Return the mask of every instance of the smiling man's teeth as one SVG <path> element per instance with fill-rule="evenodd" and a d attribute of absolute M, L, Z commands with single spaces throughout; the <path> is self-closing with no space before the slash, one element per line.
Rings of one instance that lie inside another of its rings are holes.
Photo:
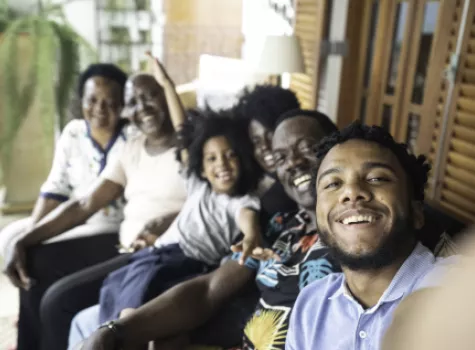
<path fill-rule="evenodd" d="M 311 180 L 311 176 L 308 174 L 306 174 L 294 179 L 293 181 L 294 185 L 298 187 L 302 184 Z"/>
<path fill-rule="evenodd" d="M 344 219 L 341 222 L 346 225 L 358 223 L 371 223 L 375 221 L 376 219 L 376 217 L 369 215 L 357 215 L 355 216 L 351 216 Z"/>
<path fill-rule="evenodd" d="M 153 116 L 148 116 L 148 115 L 142 118 L 142 122 L 147 123 L 153 121 L 154 117 L 153 119 Z"/>
<path fill-rule="evenodd" d="M 269 162 L 274 160 L 274 157 L 271 155 L 266 155 L 264 158 L 265 161 Z"/>

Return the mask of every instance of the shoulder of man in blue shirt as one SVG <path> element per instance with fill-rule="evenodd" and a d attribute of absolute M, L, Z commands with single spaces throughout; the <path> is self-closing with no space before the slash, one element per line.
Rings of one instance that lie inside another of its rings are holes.
<path fill-rule="evenodd" d="M 317 338 L 324 348 L 339 331 L 334 327 L 338 324 L 342 324 L 342 319 L 348 318 L 343 324 L 351 323 L 351 313 L 335 313 L 335 310 L 348 310 L 344 304 L 348 300 L 356 303 L 347 290 L 343 273 L 334 273 L 315 281 L 302 290 L 292 311 L 291 323 L 287 343 L 287 349 L 291 350 L 298 349 L 309 349 L 313 346 L 321 344 L 315 344 L 315 339 L 310 338 Z M 380 305 L 393 303 L 393 309 L 397 307 L 401 300 L 417 290 L 428 288 L 437 287 L 449 268 L 453 266 L 460 258 L 456 256 L 445 258 L 437 258 L 425 247 L 418 245 L 397 274 L 377 305 L 370 309 L 372 314 L 376 314 Z M 385 330 L 392 320 L 390 311 L 377 318 L 381 324 L 373 329 Z M 372 335 L 372 339 L 380 340 L 384 334 Z M 307 340 L 298 334 L 311 335 Z M 339 297 L 343 294 L 344 298 L 339 301 Z M 334 308 L 334 303 L 338 303 L 338 307 Z M 312 336 L 318 333 L 318 337 Z M 355 322 L 359 321 L 355 317 Z"/>

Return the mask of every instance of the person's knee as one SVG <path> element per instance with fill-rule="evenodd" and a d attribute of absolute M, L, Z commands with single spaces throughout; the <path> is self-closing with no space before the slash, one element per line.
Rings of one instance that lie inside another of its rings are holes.
<path fill-rule="evenodd" d="M 31 218 L 24 218 L 26 219 L 21 219 L 13 222 L 8 225 L 0 231 L 0 257 L 8 258 L 10 256 L 13 246 L 16 242 L 19 239 L 23 236 L 27 229 L 31 224 Z"/>
<path fill-rule="evenodd" d="M 69 348 L 73 348 L 79 343 L 83 341 L 91 335 L 99 326 L 99 305 L 96 305 L 83 310 L 76 314 L 72 321 L 69 336 Z"/>

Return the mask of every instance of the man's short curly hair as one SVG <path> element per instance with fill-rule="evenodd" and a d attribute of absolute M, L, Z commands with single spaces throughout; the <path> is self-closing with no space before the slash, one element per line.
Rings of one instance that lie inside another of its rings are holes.
<path fill-rule="evenodd" d="M 78 96 L 82 99 L 84 91 L 84 87 L 87 80 L 93 77 L 102 77 L 107 78 L 118 83 L 121 88 L 122 94 L 127 78 L 127 74 L 114 64 L 106 63 L 96 63 L 88 66 L 80 75 L 78 81 L 78 85 L 77 90 Z"/>
<path fill-rule="evenodd" d="M 262 170 L 256 161 L 254 157 L 253 147 L 248 135 L 247 129 L 247 125 L 243 120 L 236 118 L 234 113 L 230 110 L 215 112 L 208 109 L 200 112 L 194 111 L 193 120 L 187 120 L 184 125 L 181 132 L 181 137 L 188 150 L 188 175 L 194 175 L 201 178 L 203 169 L 203 147 L 208 140 L 214 137 L 223 136 L 227 138 L 239 160 L 240 172 L 236 190 L 236 195 L 243 195 L 256 190 L 259 182 L 263 174 Z"/>
<path fill-rule="evenodd" d="M 311 118 L 315 120 L 319 123 L 319 126 L 325 135 L 329 135 L 338 130 L 337 126 L 333 122 L 327 115 L 316 110 L 295 109 L 287 112 L 281 115 L 276 121 L 275 128 L 277 128 L 280 124 L 286 120 L 291 118 L 303 116 Z"/>
<path fill-rule="evenodd" d="M 300 104 L 294 92 L 288 89 L 285 89 L 279 86 L 269 85 L 257 85 L 253 90 L 247 89 L 243 90 L 242 94 L 235 108 L 238 114 L 248 120 L 255 120 L 259 122 L 268 129 L 273 130 L 275 129 L 275 123 L 281 115 L 291 110 L 300 108 Z"/>
<path fill-rule="evenodd" d="M 351 124 L 345 128 L 330 135 L 324 138 L 318 146 L 316 151 L 316 155 L 318 162 L 312 178 L 312 188 L 315 192 L 316 179 L 319 167 L 324 158 L 332 148 L 347 141 L 354 139 L 358 139 L 376 143 L 390 150 L 397 158 L 406 173 L 412 187 L 412 195 L 414 200 L 420 201 L 424 201 L 424 191 L 427 183 L 430 166 L 427 162 L 426 157 L 422 155 L 416 156 L 410 153 L 406 145 L 402 143 L 397 143 L 387 131 L 381 127 L 363 125 L 358 121 Z"/>

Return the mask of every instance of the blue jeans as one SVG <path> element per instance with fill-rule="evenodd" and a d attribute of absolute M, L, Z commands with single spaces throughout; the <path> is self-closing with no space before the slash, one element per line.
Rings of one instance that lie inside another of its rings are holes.
<path fill-rule="evenodd" d="M 69 335 L 68 346 L 68 350 L 73 350 L 75 346 L 93 334 L 97 330 L 100 325 L 99 318 L 99 306 L 98 304 L 91 307 L 85 309 L 80 312 L 74 317 L 72 321 Z"/>

